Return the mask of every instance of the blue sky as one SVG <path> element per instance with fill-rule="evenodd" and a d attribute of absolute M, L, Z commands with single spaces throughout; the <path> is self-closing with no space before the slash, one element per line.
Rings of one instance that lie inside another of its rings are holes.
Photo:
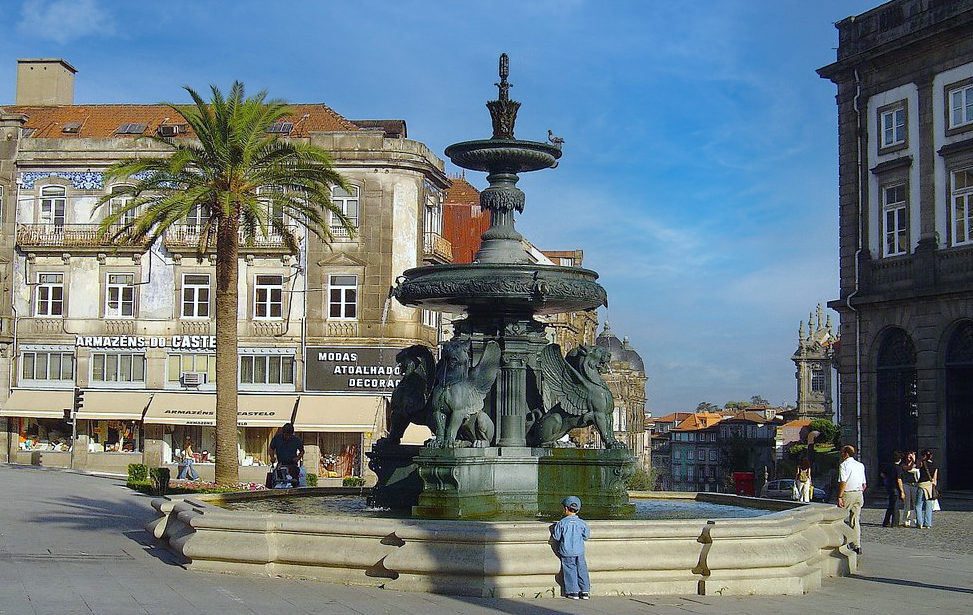
<path fill-rule="evenodd" d="M 628 336 L 647 366 L 649 408 L 655 416 L 694 409 L 701 400 L 719 404 L 760 395 L 776 404 L 795 403 L 794 363 L 798 325 L 816 305 L 837 297 L 837 164 L 835 88 L 813 71 L 834 61 L 838 34 L 832 23 L 876 6 L 879 0 L 683 0 L 679 2 L 586 0 L 472 1 L 365 0 L 341 1 L 178 0 L 133 2 L 117 0 L 8 0 L 0 27 L 0 101 L 14 101 L 16 58 L 61 56 L 77 68 L 76 103 L 126 103 L 187 102 L 183 84 L 202 90 L 241 79 L 252 93 L 261 89 L 292 102 L 324 102 L 349 119 L 400 118 L 407 121 L 410 138 L 424 142 L 439 156 L 449 143 L 491 136 L 485 101 L 496 97 L 496 60 L 502 51 L 511 56 L 511 97 L 522 102 L 516 137 L 544 141 L 549 129 L 566 140 L 558 168 L 525 175 L 520 184 L 527 194 L 527 207 L 517 228 L 541 249 L 584 249 L 586 266 L 599 272 L 612 306 L 598 315 L 620 336 Z M 481 190 L 486 184 L 483 174 L 468 172 L 467 179 Z"/>

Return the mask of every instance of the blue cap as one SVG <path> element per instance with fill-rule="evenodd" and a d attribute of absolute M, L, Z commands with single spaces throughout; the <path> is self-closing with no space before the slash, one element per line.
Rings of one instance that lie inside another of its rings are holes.
<path fill-rule="evenodd" d="M 581 507 L 581 501 L 578 497 L 574 496 L 568 496 L 562 501 L 562 505 L 572 511 L 575 512 L 579 511 Z"/>

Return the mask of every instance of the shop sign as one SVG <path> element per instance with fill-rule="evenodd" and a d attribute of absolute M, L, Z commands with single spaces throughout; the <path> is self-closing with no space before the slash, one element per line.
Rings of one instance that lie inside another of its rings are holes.
<path fill-rule="evenodd" d="M 401 371 L 395 360 L 395 356 L 402 349 L 393 347 L 307 347 L 305 356 L 306 390 L 338 393 L 389 394 L 401 379 Z"/>
<path fill-rule="evenodd" d="M 207 335 L 176 335 L 168 337 L 116 336 L 76 336 L 75 347 L 106 348 L 161 348 L 207 350 L 216 350 L 216 337 Z"/>
<path fill-rule="evenodd" d="M 181 409 L 171 408 L 163 411 L 163 416 L 184 418 L 181 424 L 190 425 L 198 425 L 211 426 L 215 425 L 215 410 L 201 409 Z M 248 426 L 247 418 L 274 418 L 278 416 L 276 412 L 272 411 L 245 411 L 239 410 L 238 414 L 237 426 Z"/>

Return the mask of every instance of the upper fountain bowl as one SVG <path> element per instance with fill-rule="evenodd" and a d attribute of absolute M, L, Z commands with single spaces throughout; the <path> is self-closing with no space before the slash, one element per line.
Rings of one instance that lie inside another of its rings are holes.
<path fill-rule="evenodd" d="M 446 148 L 445 153 L 455 165 L 469 170 L 506 173 L 519 173 L 551 168 L 561 156 L 561 148 L 548 143 L 511 139 L 489 139 L 462 142 L 454 144 Z"/>

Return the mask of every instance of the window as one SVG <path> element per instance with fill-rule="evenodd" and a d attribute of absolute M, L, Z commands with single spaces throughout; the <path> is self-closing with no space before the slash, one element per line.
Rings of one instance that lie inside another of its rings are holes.
<path fill-rule="evenodd" d="M 884 249 L 884 256 L 894 256 L 908 253 L 908 213 L 906 187 L 903 183 L 898 185 L 887 186 L 882 189 L 884 214 L 883 221 Z"/>
<path fill-rule="evenodd" d="M 118 225 L 123 226 L 131 224 L 138 216 L 137 208 L 127 209 L 133 198 L 132 195 L 121 192 L 119 187 L 112 188 L 112 196 L 109 202 L 109 209 L 111 214 L 124 211 L 121 218 L 117 222 Z"/>
<path fill-rule="evenodd" d="M 434 310 L 422 309 L 422 324 L 425 326 L 437 329 L 440 327 L 441 321 L 441 313 Z"/>
<path fill-rule="evenodd" d="M 134 317 L 135 294 L 134 279 L 134 274 L 108 274 L 106 288 L 105 318 L 129 318 Z"/>
<path fill-rule="evenodd" d="M 256 275 L 255 280 L 255 291 L 254 318 L 265 319 L 278 319 L 282 318 L 283 275 Z"/>
<path fill-rule="evenodd" d="M 675 450 L 672 452 L 672 456 L 673 460 L 678 461 L 681 459 L 681 451 L 679 450 Z"/>
<path fill-rule="evenodd" d="M 900 106 L 896 108 L 881 112 L 880 117 L 881 148 L 885 148 L 906 143 L 906 110 L 904 106 Z"/>
<path fill-rule="evenodd" d="M 688 449 L 686 457 L 687 461 L 694 461 L 695 459 L 695 453 L 693 449 Z"/>
<path fill-rule="evenodd" d="M 712 448 L 709 452 L 709 460 L 714 462 L 717 461 L 717 450 Z"/>
<path fill-rule="evenodd" d="M 356 228 L 359 226 L 359 188 L 351 185 L 347 191 L 338 186 L 332 187 L 332 202 L 348 219 L 351 225 Z M 337 221 L 333 221 L 331 225 L 331 230 L 334 235 L 340 237 L 347 237 L 348 233 Z"/>
<path fill-rule="evenodd" d="M 695 471 L 695 466 L 687 466 L 686 469 L 686 477 L 687 481 L 691 481 L 694 480 L 695 476 L 694 477 Z"/>
<path fill-rule="evenodd" d="M 73 353 L 67 352 L 23 352 L 22 357 L 22 380 L 65 380 L 74 381 Z"/>
<path fill-rule="evenodd" d="M 329 318 L 336 319 L 355 319 L 357 315 L 357 275 L 342 275 L 329 275 Z"/>
<path fill-rule="evenodd" d="M 182 289 L 182 318 L 209 318 L 210 312 L 210 274 L 184 274 Z"/>
<path fill-rule="evenodd" d="M 973 168 L 952 172 L 952 216 L 953 230 L 952 245 L 964 245 L 973 243 Z"/>
<path fill-rule="evenodd" d="M 143 354 L 122 354 L 92 353 L 92 380 L 100 382 L 140 382 L 144 381 L 145 358 Z"/>
<path fill-rule="evenodd" d="M 35 315 L 40 316 L 54 316 L 59 317 L 63 315 L 63 274 L 57 273 L 41 273 L 38 277 L 38 282 L 36 296 Z"/>
<path fill-rule="evenodd" d="M 66 191 L 65 188 L 58 186 L 49 186 L 41 189 L 40 223 L 45 224 L 53 225 L 58 228 L 63 228 L 65 221 Z"/>
<path fill-rule="evenodd" d="M 189 353 L 185 354 L 169 354 L 167 368 L 167 382 L 180 382 L 182 378 L 183 373 L 192 372 L 204 374 L 204 382 L 213 384 L 216 380 L 215 354 Z"/>
<path fill-rule="evenodd" d="M 825 375 L 823 366 L 819 364 L 813 364 L 811 367 L 811 391 L 813 392 L 820 393 L 825 391 Z"/>
<path fill-rule="evenodd" d="M 283 226 L 284 221 L 284 210 L 282 204 L 274 201 L 270 198 L 264 196 L 259 199 L 265 208 L 270 209 L 271 214 L 269 224 L 277 223 Z M 282 194 L 284 189 L 274 186 L 265 186 L 257 188 L 257 195 L 266 195 L 274 193 Z"/>
<path fill-rule="evenodd" d="M 949 128 L 955 128 L 967 125 L 973 123 L 973 85 L 964 85 L 964 86 L 951 90 L 947 93 L 949 108 Z"/>
<path fill-rule="evenodd" d="M 682 480 L 682 476 L 681 467 L 677 466 L 678 467 L 674 467 L 672 471 L 673 475 L 673 480 L 676 481 L 680 481 Z"/>
<path fill-rule="evenodd" d="M 294 356 L 271 355 L 267 356 L 261 355 L 242 355 L 240 359 L 240 384 L 294 384 Z"/>
<path fill-rule="evenodd" d="M 186 221 L 187 226 L 192 227 L 199 227 L 204 225 L 210 218 L 210 208 L 206 205 L 202 205 L 194 208 L 192 212 L 187 216 Z"/>

